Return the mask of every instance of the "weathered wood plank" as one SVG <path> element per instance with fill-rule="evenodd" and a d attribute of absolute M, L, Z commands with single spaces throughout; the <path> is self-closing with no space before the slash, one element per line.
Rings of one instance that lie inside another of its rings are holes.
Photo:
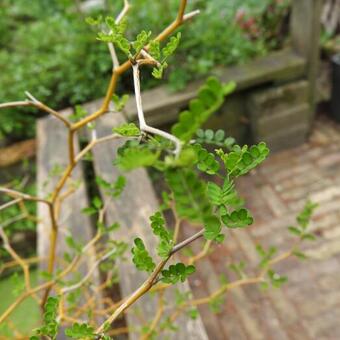
<path fill-rule="evenodd" d="M 320 42 L 319 44 L 321 25 L 321 10 L 322 0 L 295 0 L 292 4 L 291 27 L 291 32 L 293 49 L 306 60 L 306 73 L 309 84 L 309 100 L 311 107 L 310 121 L 312 121 L 314 117 L 317 100 L 317 80 L 319 71 L 320 57 Z"/>
<path fill-rule="evenodd" d="M 155 193 L 147 173 L 144 169 L 139 169 L 123 175 L 127 178 L 127 185 L 121 197 L 113 202 L 107 201 L 109 205 L 107 212 L 106 219 L 108 223 L 120 222 L 121 228 L 112 235 L 116 239 L 121 239 L 129 243 L 131 249 L 133 239 L 138 236 L 142 238 L 148 248 L 153 252 L 156 247 L 156 240 L 150 231 L 149 218 L 159 207 Z M 93 149 L 94 167 L 97 175 L 99 175 L 107 181 L 112 182 L 122 173 L 117 168 L 112 166 L 112 161 L 116 156 L 117 149 L 122 143 L 122 141 L 111 141 L 113 142 L 99 144 Z M 137 271 L 132 263 L 131 258 L 127 258 L 129 260 L 118 263 L 120 274 L 120 284 L 123 295 L 127 296 L 140 286 L 141 283 L 146 279 L 146 275 Z M 199 340 L 208 338 L 201 319 L 191 320 L 186 315 L 177 320 L 179 328 L 179 332 L 175 334 L 169 334 L 170 339 L 191 339 Z M 98 137 L 102 137 L 112 133 L 112 127 L 120 124 L 125 121 L 122 115 L 118 113 L 113 113 L 104 116 L 98 120 L 96 127 Z M 156 308 L 156 303 L 155 298 L 147 294 L 136 305 L 137 309 L 145 320 L 152 320 L 155 314 Z M 127 316 L 129 326 L 133 328 L 140 325 L 140 319 L 129 312 Z M 169 290 L 166 294 L 167 301 L 175 301 L 174 294 Z M 185 283 L 177 286 L 182 291 L 186 291 L 190 290 L 189 285 Z M 132 333 L 129 339 L 138 339 L 137 335 Z"/>
<path fill-rule="evenodd" d="M 38 195 L 42 197 L 47 197 L 53 189 L 60 176 L 51 176 L 51 173 L 58 168 L 64 169 L 67 164 L 68 159 L 67 136 L 67 131 L 61 122 L 51 117 L 38 120 L 37 129 L 37 187 Z M 57 255 L 57 259 L 63 259 L 64 252 L 69 251 L 65 241 L 65 236 L 70 234 L 79 242 L 85 244 L 93 237 L 92 232 L 92 225 L 89 217 L 81 213 L 81 209 L 88 206 L 88 201 L 81 164 L 78 164 L 74 171 L 72 178 L 73 183 L 77 183 L 77 189 L 73 194 L 66 198 L 62 205 L 61 210 L 60 217 L 58 221 L 60 229 L 58 240 Z M 38 204 L 38 217 L 40 221 L 38 225 L 38 254 L 42 257 L 47 257 L 49 251 L 50 221 L 47 207 L 43 204 Z M 84 276 L 95 262 L 95 256 L 93 248 L 86 257 L 86 261 L 80 265 L 79 272 Z M 97 285 L 99 282 L 99 273 L 95 272 L 91 277 L 90 281 Z M 46 263 L 39 268 L 46 271 Z M 77 140 L 76 144 L 78 148 Z"/>

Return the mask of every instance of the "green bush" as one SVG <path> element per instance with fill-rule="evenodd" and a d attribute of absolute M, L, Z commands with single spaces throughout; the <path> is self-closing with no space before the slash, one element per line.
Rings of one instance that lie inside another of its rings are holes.
<path fill-rule="evenodd" d="M 74 2 L 69 0 L 2 0 L 0 11 L 0 67 L 2 71 L 0 77 L 0 102 L 19 100 L 24 98 L 24 91 L 27 90 L 54 109 L 60 109 L 72 105 L 80 104 L 103 96 L 112 67 L 106 44 L 96 44 L 96 35 L 84 20 L 84 16 L 100 14 L 100 9 L 95 13 L 80 13 L 74 6 Z M 182 40 L 174 63 L 170 61 L 171 68 L 168 81 L 173 89 L 181 89 L 190 80 L 204 76 L 216 65 L 227 65 L 245 62 L 254 56 L 263 55 L 270 49 L 278 46 L 267 39 L 265 35 L 260 34 L 255 37 L 245 30 L 236 19 L 241 7 L 250 20 L 257 18 L 256 25 L 266 24 L 262 19 L 268 5 L 277 0 L 216 0 L 212 1 L 202 0 L 189 1 L 189 9 L 200 8 L 201 16 L 188 25 L 182 36 Z M 146 28 L 154 33 L 159 32 L 172 20 L 177 8 L 177 0 L 152 1 L 148 0 L 129 0 L 132 6 L 128 21 L 128 36 L 135 37 L 141 30 Z M 0 117 L 0 136 L 10 136 L 12 140 L 34 135 L 34 120 L 39 113 L 31 109 L 15 109 L 3 111 Z M 107 13 L 118 13 L 123 1 L 105 1 L 107 8 L 103 10 Z M 160 83 L 150 76 L 143 80 L 143 89 L 152 87 Z M 122 82 L 122 91 L 129 92 L 128 79 L 131 75 L 127 74 Z M 281 17 L 273 15 L 270 28 L 274 29 Z M 132 19 L 135 25 L 130 25 Z"/>
<path fill-rule="evenodd" d="M 36 8 L 28 17 L 25 11 L 31 6 L 31 2 L 12 0 L 5 0 L 5 5 L 1 13 L 1 34 L 0 68 L 5 72 L 1 72 L 0 81 L 0 102 L 20 100 L 25 97 L 24 91 L 28 90 L 37 98 L 55 109 L 59 109 L 102 96 L 105 91 L 107 80 L 107 75 L 111 68 L 111 62 L 105 45 L 96 43 L 95 36 L 90 28 L 78 14 L 71 14 L 61 10 L 52 0 L 49 9 L 55 5 L 53 13 L 43 13 L 45 0 L 37 0 L 32 3 L 40 3 L 42 7 Z M 32 110 L 14 109 L 3 111 L 0 117 L 0 133 L 7 135 L 11 134 L 13 138 L 34 135 L 33 123 L 37 112 Z M 7 18 L 3 23 L 2 18 Z"/>

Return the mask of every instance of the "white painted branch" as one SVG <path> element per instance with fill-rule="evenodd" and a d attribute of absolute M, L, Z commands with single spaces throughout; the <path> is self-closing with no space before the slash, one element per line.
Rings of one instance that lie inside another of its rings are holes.
<path fill-rule="evenodd" d="M 136 104 L 137 108 L 138 117 L 140 130 L 146 132 L 156 135 L 158 135 L 164 138 L 169 140 L 175 144 L 175 148 L 174 152 L 177 157 L 180 153 L 181 149 L 181 142 L 178 138 L 171 134 L 156 128 L 147 125 L 145 119 L 142 103 L 140 85 L 140 75 L 138 63 L 134 65 L 132 65 L 133 71 L 134 84 Z"/>
<path fill-rule="evenodd" d="M 200 14 L 200 10 L 195 10 L 193 11 L 188 13 L 183 16 L 183 21 L 187 21 L 191 19 L 195 16 L 199 14 Z"/>
<path fill-rule="evenodd" d="M 115 21 L 117 25 L 118 24 L 119 24 L 124 17 L 124 15 L 125 17 L 130 8 L 130 4 L 129 4 L 128 0 L 124 0 L 124 6 L 122 11 L 120 12 Z"/>

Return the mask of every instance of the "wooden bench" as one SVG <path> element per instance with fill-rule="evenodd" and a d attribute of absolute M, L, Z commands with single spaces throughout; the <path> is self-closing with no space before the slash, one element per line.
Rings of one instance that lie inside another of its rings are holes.
<path fill-rule="evenodd" d="M 157 241 L 153 236 L 150 227 L 149 218 L 159 207 L 155 193 L 147 173 L 145 169 L 139 169 L 123 175 L 127 178 L 127 184 L 122 195 L 118 200 L 107 202 L 108 206 L 105 219 L 108 224 L 117 222 L 122 226 L 119 230 L 114 232 L 113 239 L 127 241 L 131 250 L 134 237 L 141 237 L 148 248 L 152 251 L 156 249 Z M 65 167 L 67 158 L 67 132 L 61 123 L 51 117 L 38 121 L 38 195 L 48 195 L 55 184 L 58 176 L 51 178 L 50 174 L 54 166 Z M 94 228 L 89 217 L 81 213 L 82 208 L 88 206 L 89 200 L 84 183 L 85 175 L 80 162 L 76 168 L 72 178 L 80 184 L 75 193 L 67 198 L 62 207 L 60 222 L 62 226 L 62 231 L 59 236 L 58 257 L 62 257 L 67 248 L 65 241 L 65 235 L 71 233 L 75 239 L 85 242 L 92 238 Z M 122 142 L 111 141 L 107 143 L 97 144 L 93 150 L 93 165 L 95 173 L 109 182 L 113 182 L 120 173 L 118 169 L 112 165 L 117 149 Z M 171 339 L 206 340 L 208 337 L 200 317 L 194 320 L 183 314 L 175 323 L 180 327 L 178 332 L 169 334 Z M 128 261 L 118 261 L 122 296 L 125 297 L 132 293 L 146 278 L 145 274 L 137 271 L 129 257 Z M 44 205 L 39 205 L 38 216 L 41 221 L 38 228 L 38 250 L 39 256 L 46 257 L 48 253 L 49 235 L 49 222 L 48 212 Z M 112 127 L 120 125 L 125 121 L 122 115 L 118 113 L 110 113 L 100 118 L 95 125 L 98 138 L 112 134 Z M 148 293 L 135 305 L 145 320 L 152 320 L 155 314 L 157 301 Z M 127 313 L 127 324 L 136 330 L 141 326 L 140 319 L 133 313 Z M 95 254 L 91 253 L 81 269 L 81 273 L 85 275 L 95 260 Z M 176 286 L 181 292 L 191 291 L 187 282 Z M 169 289 L 166 293 L 166 298 L 170 301 L 175 301 L 174 289 Z M 99 275 L 97 272 L 92 278 L 94 284 L 99 284 Z M 138 339 L 137 333 L 130 333 L 129 339 Z M 97 104 L 92 104 L 90 110 L 95 109 Z M 106 201 L 106 197 L 102 192 L 102 198 Z"/>

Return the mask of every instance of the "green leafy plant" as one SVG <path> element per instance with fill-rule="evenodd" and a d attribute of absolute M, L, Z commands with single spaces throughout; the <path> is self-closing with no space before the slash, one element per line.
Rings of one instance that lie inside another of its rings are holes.
<path fill-rule="evenodd" d="M 274 246 L 266 249 L 259 244 L 257 248 L 260 260 L 256 273 L 248 275 L 244 262 L 231 264 L 230 270 L 237 274 L 237 279 L 233 281 L 224 275 L 217 290 L 204 298 L 196 299 L 190 294 L 178 292 L 174 306 L 167 301 L 165 290 L 184 282 L 196 271 L 195 263 L 214 250 L 216 244 L 226 241 L 231 229 L 245 228 L 253 224 L 253 218 L 245 203 L 238 195 L 236 181 L 261 164 L 269 154 L 269 149 L 264 142 L 252 146 L 238 145 L 235 140 L 228 139 L 222 131 L 202 130 L 202 126 L 236 88 L 235 82 L 225 84 L 211 76 L 198 91 L 197 98 L 190 101 L 188 109 L 181 113 L 178 121 L 171 129 L 171 133 L 148 125 L 144 116 L 140 82 L 141 73 L 145 66 L 151 66 L 153 75 L 159 78 L 170 61 L 170 57 L 179 46 L 180 35 L 171 36 L 163 48 L 160 42 L 169 36 L 181 25 L 198 14 L 197 10 L 184 15 L 188 1 L 179 0 L 177 19 L 158 35 L 154 36 L 149 31 L 141 30 L 131 39 L 126 33 L 127 25 L 124 19 L 128 9 L 128 0 L 118 18 L 107 17 L 87 20 L 89 24 L 96 26 L 100 31 L 96 38 L 108 45 L 113 65 L 112 78 L 100 110 L 90 113 L 78 107 L 73 116 L 66 118 L 28 94 L 29 101 L 3 104 L 2 108 L 27 105 L 44 109 L 62 122 L 68 133 L 68 163 L 65 169 L 54 171 L 61 177 L 48 197 L 39 197 L 8 188 L 0 188 L 0 192 L 10 197 L 0 208 L 4 210 L 28 200 L 46 205 L 50 220 L 50 248 L 43 283 L 32 288 L 29 276 L 29 267 L 12 246 L 4 226 L 0 227 L 3 251 L 24 272 L 25 280 L 17 288 L 18 297 L 0 317 L 0 323 L 4 322 L 25 298 L 43 292 L 41 299 L 37 298 L 44 311 L 42 325 L 34 331 L 33 340 L 43 337 L 55 339 L 61 326 L 67 325 L 65 335 L 74 339 L 110 339 L 110 334 L 117 331 L 115 321 L 130 311 L 136 302 L 151 292 L 157 295 L 159 305 L 153 320 L 147 320 L 141 328 L 130 327 L 130 332 L 140 332 L 143 339 L 162 338 L 164 330 L 177 330 L 175 319 L 181 315 L 188 315 L 192 318 L 198 318 L 197 305 L 208 304 L 213 312 L 219 312 L 224 302 L 226 293 L 242 285 L 253 284 L 278 288 L 288 280 L 276 271 L 275 264 L 292 256 L 303 258 L 300 248 L 301 243 L 315 237 L 307 228 L 316 205 L 309 202 L 297 218 L 297 226 L 289 226 L 289 231 L 299 238 L 285 254 L 278 254 Z M 57 259 L 56 252 L 63 224 L 62 206 L 66 197 L 76 191 L 77 185 L 71 180 L 72 172 L 83 158 L 95 145 L 114 139 L 123 139 L 113 163 L 122 173 L 144 167 L 150 168 L 163 179 L 164 190 L 161 208 L 150 216 L 149 231 L 157 241 L 156 249 L 149 249 L 149 238 L 138 234 L 138 229 L 131 228 L 126 240 L 114 239 L 111 233 L 120 227 L 118 222 L 106 226 L 107 200 L 119 199 L 126 185 L 126 178 L 120 174 L 112 183 L 99 176 L 92 180 L 101 190 L 102 198 L 96 192 L 89 205 L 81 211 L 92 217 L 97 229 L 92 239 L 86 244 L 70 235 L 63 235 L 68 249 L 63 259 Z M 108 111 L 111 98 L 121 110 L 124 100 L 114 96 L 117 79 L 130 66 L 132 71 L 139 125 L 128 123 L 113 128 L 112 134 L 97 139 L 95 121 Z M 107 296 L 97 305 L 94 293 L 110 287 L 119 280 L 117 263 L 131 261 L 136 270 L 144 272 L 145 280 L 139 284 L 135 291 L 115 302 Z M 77 154 L 74 135 L 90 123 L 93 139 Z M 96 254 L 96 259 L 84 276 L 77 270 L 90 250 Z M 181 233 L 185 221 L 192 223 L 198 229 L 188 237 L 183 237 Z M 106 279 L 97 287 L 90 277 L 98 267 Z M 202 240 L 203 246 L 198 253 L 189 247 L 198 240 Z M 122 53 L 128 59 L 123 65 L 118 62 Z M 105 320 L 98 322 L 97 315 L 104 316 Z M 207 148 L 213 145 L 218 146 L 214 151 Z M 51 292 L 57 292 L 57 297 L 52 296 Z M 130 259 L 126 254 L 130 248 Z M 81 302 L 86 299 L 84 308 Z"/>
<path fill-rule="evenodd" d="M 55 340 L 57 336 L 59 328 L 59 324 L 57 321 L 57 317 L 58 313 L 57 313 L 59 302 L 59 298 L 57 297 L 49 297 L 45 305 L 45 309 L 43 317 L 43 322 L 44 322 L 43 326 L 34 330 L 35 335 L 31 336 L 29 340 L 36 340 L 40 339 L 40 336 L 45 336 L 50 338 L 51 339 Z"/>

